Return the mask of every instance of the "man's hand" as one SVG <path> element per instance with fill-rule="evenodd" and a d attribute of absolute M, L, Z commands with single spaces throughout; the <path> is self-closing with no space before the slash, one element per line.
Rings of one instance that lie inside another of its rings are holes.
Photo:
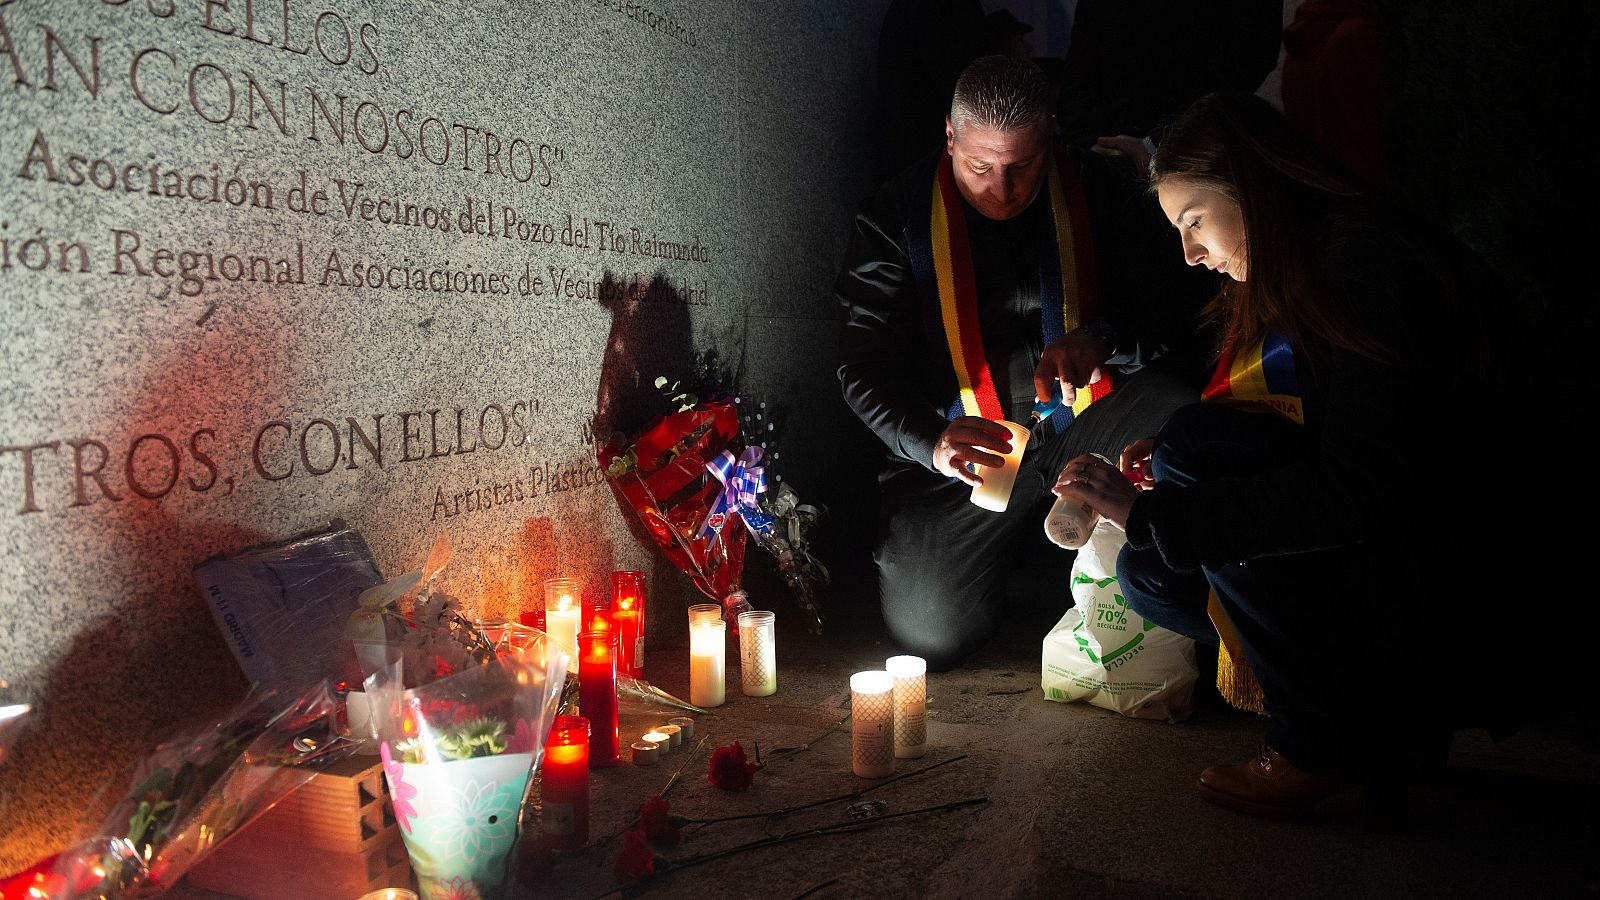
<path fill-rule="evenodd" d="M 981 417 L 963 416 L 952 421 L 936 443 L 933 452 L 933 465 L 936 471 L 974 486 L 982 484 L 982 478 L 967 468 L 968 463 L 999 468 L 1004 460 L 994 453 L 1008 453 L 1011 449 L 1011 434 L 1005 427 L 991 420 Z"/>
<path fill-rule="evenodd" d="M 1104 155 L 1124 157 L 1129 160 L 1141 178 L 1147 177 L 1151 154 L 1141 138 L 1128 135 L 1100 136 L 1091 149 Z"/>
<path fill-rule="evenodd" d="M 1062 402 L 1067 405 L 1074 403 L 1076 389 L 1099 381 L 1102 376 L 1101 367 L 1114 350 L 1108 341 L 1091 335 L 1080 329 L 1069 333 L 1055 340 L 1045 350 L 1034 372 L 1037 400 L 1044 402 L 1051 398 L 1056 382 L 1060 381 Z"/>

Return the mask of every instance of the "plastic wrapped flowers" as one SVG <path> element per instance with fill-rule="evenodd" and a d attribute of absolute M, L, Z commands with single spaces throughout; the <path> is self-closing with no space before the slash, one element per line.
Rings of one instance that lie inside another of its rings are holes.
<path fill-rule="evenodd" d="M 434 577 L 449 558 L 441 542 L 425 568 L 367 592 L 351 625 L 380 742 L 379 748 L 397 820 L 424 900 L 493 899 L 508 896 L 524 797 L 558 707 L 567 675 L 568 653 L 540 631 L 499 652 L 461 612 L 459 601 L 433 588 Z"/>
<path fill-rule="evenodd" d="M 325 684 L 320 683 L 297 698 L 273 692 L 255 692 L 216 723 L 174 735 L 139 762 L 127 789 L 92 835 L 60 854 L 51 872 L 39 872 L 26 887 L 27 896 L 57 900 L 117 900 L 158 896 L 177 883 L 196 862 L 315 774 L 304 764 L 350 754 L 355 746 L 341 735 L 336 703 Z"/>

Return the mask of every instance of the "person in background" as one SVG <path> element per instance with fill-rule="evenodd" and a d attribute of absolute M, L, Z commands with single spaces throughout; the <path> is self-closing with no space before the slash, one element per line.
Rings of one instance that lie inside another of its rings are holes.
<path fill-rule="evenodd" d="M 1157 428 L 1170 411 L 1197 398 L 1205 368 L 1196 347 L 1196 316 L 1217 282 L 1161 250 L 1169 236 L 1141 181 L 1113 172 L 1103 158 L 1055 142 L 1048 79 L 1031 62 L 995 54 L 976 60 L 961 73 L 945 124 L 946 144 L 908 167 L 861 205 L 835 288 L 841 311 L 839 379 L 845 400 L 882 442 L 880 523 L 875 548 L 884 618 L 894 640 L 938 671 L 952 667 L 988 638 L 1001 621 L 1006 576 L 1027 536 L 1040 537 L 1051 485 L 1065 460 L 1081 452 L 1115 453 L 1131 439 Z M 983 466 L 998 465 L 1011 440 L 997 419 L 1027 424 L 1035 402 L 1059 395 L 1070 404 L 1082 395 L 1079 409 L 1056 409 L 1033 429 L 1007 510 L 993 514 L 969 500 Z M 1058 559 L 1063 601 L 1071 555 L 1052 547 Z"/>
<path fill-rule="evenodd" d="M 1128 161 L 1130 169 L 1142 175 L 1165 123 L 1202 95 L 1214 91 L 1254 92 L 1277 64 L 1283 33 L 1283 5 L 1275 0 L 1225 0 L 1221 2 L 1181 4 L 1130 0 L 1079 0 L 1074 10 L 1071 41 L 1066 54 L 1058 114 L 1067 141 Z"/>
<path fill-rule="evenodd" d="M 972 60 L 987 53 L 987 20 L 980 0 L 893 0 L 882 19 L 878 43 L 877 78 L 882 113 L 881 154 L 887 172 L 896 172 L 937 146 L 942 138 L 940 121 L 947 111 L 957 77 Z"/>
<path fill-rule="evenodd" d="M 1204 769 L 1198 785 L 1207 800 L 1248 814 L 1298 818 L 1329 796 L 1361 782 L 1392 799 L 1416 761 L 1437 763 L 1455 728 L 1484 723 L 1503 736 L 1514 724 L 1486 719 L 1497 683 L 1471 674 L 1484 656 L 1472 633 L 1487 617 L 1474 560 L 1495 536 L 1486 519 L 1484 474 L 1496 468 L 1482 429 L 1487 415 L 1501 434 L 1524 434 L 1500 348 L 1523 346 L 1514 319 L 1488 317 L 1507 292 L 1483 261 L 1444 229 L 1373 198 L 1259 96 L 1215 93 L 1199 99 L 1168 127 L 1151 164 L 1151 185 L 1190 265 L 1222 273 L 1227 281 L 1206 312 L 1220 325 L 1220 359 L 1201 402 L 1177 411 L 1154 436 L 1126 447 L 1119 468 L 1085 455 L 1066 464 L 1055 490 L 1070 484 L 1101 514 L 1128 533 L 1117 574 L 1132 609 L 1162 626 L 1216 646 L 1220 628 L 1231 628 L 1258 682 L 1270 717 L 1264 744 L 1254 759 Z"/>
<path fill-rule="evenodd" d="M 1305 0 L 1296 8 L 1293 20 L 1283 31 L 1284 57 L 1282 75 L 1283 110 L 1287 118 L 1359 180 L 1371 189 L 1381 186 L 1383 175 L 1381 54 L 1377 16 L 1367 0 Z"/>

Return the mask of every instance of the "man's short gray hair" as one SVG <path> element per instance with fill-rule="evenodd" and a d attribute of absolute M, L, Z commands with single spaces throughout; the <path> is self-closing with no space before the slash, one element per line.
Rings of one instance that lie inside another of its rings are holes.
<path fill-rule="evenodd" d="M 979 58 L 967 66 L 956 83 L 950 112 L 953 128 L 958 132 L 972 125 L 1010 132 L 1024 130 L 1047 121 L 1051 113 L 1050 106 L 1052 91 L 1048 78 L 1037 65 L 1029 61 L 1006 55 L 992 55 Z"/>

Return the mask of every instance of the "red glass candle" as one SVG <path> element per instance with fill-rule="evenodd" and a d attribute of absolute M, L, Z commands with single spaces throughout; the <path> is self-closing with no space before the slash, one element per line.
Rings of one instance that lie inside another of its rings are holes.
<path fill-rule="evenodd" d="M 586 592 L 583 601 L 582 630 L 605 631 L 613 630 L 610 613 L 613 607 L 613 596 L 600 591 Z"/>
<path fill-rule="evenodd" d="M 589 720 L 581 716 L 562 715 L 557 717 L 546 743 L 541 776 L 542 804 L 542 830 L 547 847 L 554 850 L 575 850 L 586 846 L 589 835 Z"/>
<path fill-rule="evenodd" d="M 644 673 L 645 574 L 640 571 L 613 571 L 612 576 L 613 589 L 611 614 L 614 625 L 619 637 L 620 656 L 618 667 L 620 673 L 636 678 L 642 678 Z"/>
<path fill-rule="evenodd" d="M 616 764 L 620 757 L 617 681 L 617 633 L 613 631 L 587 631 L 579 636 L 579 702 L 584 715 L 590 721 L 589 755 L 591 766 L 607 766 Z"/>

